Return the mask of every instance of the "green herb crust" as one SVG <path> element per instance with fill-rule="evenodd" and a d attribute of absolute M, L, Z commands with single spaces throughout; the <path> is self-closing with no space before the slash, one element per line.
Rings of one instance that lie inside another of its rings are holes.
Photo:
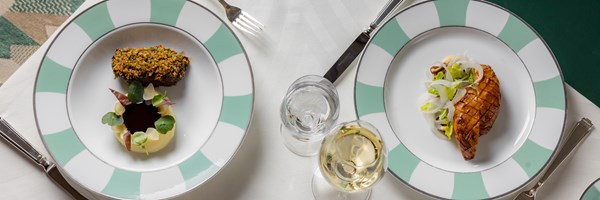
<path fill-rule="evenodd" d="M 190 62 L 188 57 L 169 48 L 165 48 L 161 44 L 154 47 L 140 48 L 130 48 L 116 49 L 116 50 L 112 59 L 112 68 L 115 78 L 121 77 L 129 82 L 136 80 L 140 81 L 144 85 L 151 83 L 155 86 L 170 86 L 174 85 L 184 77 Z"/>

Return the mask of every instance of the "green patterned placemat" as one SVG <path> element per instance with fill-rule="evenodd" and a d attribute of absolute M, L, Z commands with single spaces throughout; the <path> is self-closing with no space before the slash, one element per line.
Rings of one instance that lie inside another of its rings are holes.
<path fill-rule="evenodd" d="M 82 4 L 84 0 L 0 0 L 0 83 L 5 82 L 15 70 L 27 60 L 69 16 L 73 12 Z"/>

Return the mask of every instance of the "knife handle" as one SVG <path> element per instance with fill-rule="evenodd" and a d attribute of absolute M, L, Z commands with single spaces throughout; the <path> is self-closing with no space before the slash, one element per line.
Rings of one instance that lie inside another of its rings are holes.
<path fill-rule="evenodd" d="M 52 164 L 34 148 L 33 149 L 32 145 L 19 135 L 14 129 L 5 119 L 0 117 L 0 135 L 12 145 L 18 149 L 33 161 L 44 168 L 46 171 Z"/>
<path fill-rule="evenodd" d="M 395 9 L 398 5 L 404 1 L 405 0 L 389 0 L 384 7 L 378 14 L 376 18 L 370 25 L 370 29 L 374 29 L 378 26 L 379 26 L 382 21 L 388 16 L 391 11 L 395 10 Z"/>
<path fill-rule="evenodd" d="M 324 77 L 332 83 L 336 83 L 335 82 L 356 58 L 364 48 L 366 44 L 370 38 L 370 31 L 366 30 L 359 35 L 355 40 L 346 50 L 335 63 L 327 72 Z"/>
<path fill-rule="evenodd" d="M 70 194 L 74 199 L 87 199 L 82 195 L 68 183 L 60 173 L 53 163 L 51 162 L 43 156 L 28 142 L 3 118 L 0 117 L 0 134 L 2 137 L 27 156 L 38 165 L 42 166 L 46 174 L 56 183 L 64 190 Z"/>
<path fill-rule="evenodd" d="M 573 151 L 590 132 L 594 126 L 591 121 L 587 118 L 583 118 L 577 122 L 574 128 L 572 129 L 570 134 L 566 136 L 567 138 L 565 142 L 557 153 L 556 157 L 549 166 L 546 173 L 541 177 L 538 184 L 541 186 L 552 173 L 555 169 L 559 167 L 563 162 Z"/>

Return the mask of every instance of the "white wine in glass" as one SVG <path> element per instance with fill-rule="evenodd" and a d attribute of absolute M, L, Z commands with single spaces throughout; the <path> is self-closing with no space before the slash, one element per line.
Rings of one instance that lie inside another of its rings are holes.
<path fill-rule="evenodd" d="M 317 188 L 316 185 L 319 180 L 313 180 L 313 192 L 317 199 L 329 199 L 333 197 L 340 199 L 367 199 L 370 195 L 370 188 L 381 179 L 387 168 L 387 152 L 384 144 L 376 128 L 367 122 L 358 120 L 342 124 L 333 129 L 331 134 L 326 137 L 322 144 L 319 155 L 319 170 L 324 178 L 336 191 L 329 191 L 325 188 Z M 314 179 L 320 178 L 316 175 Z M 336 192 L 341 194 L 335 194 Z"/>

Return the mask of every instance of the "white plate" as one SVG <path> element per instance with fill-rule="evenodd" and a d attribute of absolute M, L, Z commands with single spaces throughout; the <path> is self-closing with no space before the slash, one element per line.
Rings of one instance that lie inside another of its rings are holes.
<path fill-rule="evenodd" d="M 190 190 L 200 185 L 213 176 L 232 158 L 245 136 L 253 108 L 253 81 L 249 62 L 241 44 L 227 25 L 207 9 L 191 1 L 111 0 L 98 3 L 75 17 L 59 34 L 51 44 L 43 59 L 36 81 L 34 102 L 37 124 L 44 143 L 52 156 L 66 175 L 88 189 L 102 195 L 115 198 L 169 198 Z M 160 87 L 159 91 L 167 91 L 170 98 L 177 104 L 173 105 L 177 121 L 176 136 L 164 150 L 148 155 L 129 152 L 118 143 L 109 126 L 101 124 L 102 115 L 112 110 L 116 99 L 110 92 L 109 87 L 125 93 L 127 85 L 122 79 L 114 79 L 111 66 L 111 58 L 116 48 L 155 46 L 159 44 L 183 52 L 191 61 L 185 78 L 172 87 Z"/>
<path fill-rule="evenodd" d="M 563 130 L 566 103 L 563 80 L 557 63 L 547 46 L 537 33 L 518 17 L 502 8 L 484 1 L 459 1 L 442 0 L 423 2 L 404 10 L 382 26 L 370 42 L 362 56 L 356 79 L 355 98 L 357 113 L 360 119 L 368 121 L 377 126 L 389 148 L 389 169 L 399 179 L 419 191 L 438 198 L 478 199 L 499 197 L 511 193 L 533 179 L 544 167 L 554 153 Z M 491 131 L 480 138 L 476 156 L 473 160 L 465 161 L 454 141 L 449 141 L 431 131 L 419 108 L 417 99 L 427 91 L 423 84 L 430 66 L 448 55 L 464 53 L 478 61 L 492 66 L 500 81 L 502 97 L 499 115 Z"/>
<path fill-rule="evenodd" d="M 591 183 L 582 195 L 580 199 L 581 200 L 600 200 L 600 179 L 596 179 L 592 184 Z"/>

